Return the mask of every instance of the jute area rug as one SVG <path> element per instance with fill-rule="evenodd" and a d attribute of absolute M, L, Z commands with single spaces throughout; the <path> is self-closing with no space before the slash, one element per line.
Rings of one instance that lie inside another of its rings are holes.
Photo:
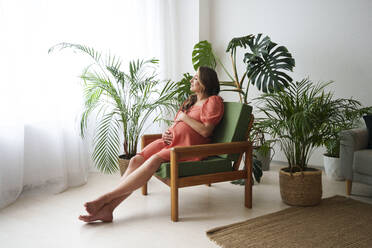
<path fill-rule="evenodd" d="M 334 196 L 334 197 L 323 199 L 319 205 L 312 207 L 293 207 L 270 214 L 262 216 L 242 222 L 212 229 L 206 232 L 208 237 L 222 247 L 227 248 L 233 248 L 242 247 L 246 248 L 259 247 L 261 248 L 266 247 L 285 248 L 294 247 L 317 247 L 315 248 L 344 247 L 350 248 L 359 247 L 372 247 L 372 205 L 341 196 Z"/>

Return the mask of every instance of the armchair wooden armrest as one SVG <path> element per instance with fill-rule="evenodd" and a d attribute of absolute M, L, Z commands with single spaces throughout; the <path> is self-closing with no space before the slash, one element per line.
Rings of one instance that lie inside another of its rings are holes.
<path fill-rule="evenodd" d="M 162 134 L 145 134 L 147 135 L 143 135 L 141 139 L 141 145 L 142 149 L 147 145 L 156 140 L 160 138 L 162 138 Z"/>

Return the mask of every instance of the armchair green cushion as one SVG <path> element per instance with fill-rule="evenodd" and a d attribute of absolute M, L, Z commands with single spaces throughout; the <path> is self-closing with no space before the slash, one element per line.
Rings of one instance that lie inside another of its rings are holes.
<path fill-rule="evenodd" d="M 252 111 L 252 107 L 246 104 L 239 103 L 235 102 L 224 102 L 224 116 L 220 122 L 215 128 L 214 132 L 212 136 L 212 143 L 216 143 L 233 142 L 242 141 L 246 140 L 246 134 L 250 120 Z M 240 154 L 230 154 L 228 155 L 220 155 L 220 157 L 230 159 L 236 162 Z"/>
<path fill-rule="evenodd" d="M 232 171 L 232 161 L 228 159 L 221 158 L 216 156 L 215 156 L 199 161 L 191 161 L 179 162 L 179 177 L 191 176 L 222 172 Z M 170 162 L 166 163 L 162 163 L 156 174 L 157 175 L 163 178 L 170 178 Z"/>

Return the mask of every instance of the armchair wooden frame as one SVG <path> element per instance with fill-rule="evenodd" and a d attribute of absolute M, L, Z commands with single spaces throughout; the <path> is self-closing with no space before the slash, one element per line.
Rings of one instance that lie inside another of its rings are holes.
<path fill-rule="evenodd" d="M 171 149 L 170 158 L 170 178 L 164 178 L 160 177 L 155 174 L 156 177 L 170 187 L 171 191 L 171 220 L 175 222 L 179 221 L 178 189 L 184 187 L 200 185 L 205 184 L 209 185 L 213 183 L 242 179 L 246 179 L 245 188 L 245 206 L 248 208 L 252 208 L 252 142 L 248 140 L 250 130 L 253 123 L 254 117 L 252 114 L 251 116 L 246 135 L 247 141 L 222 143 L 216 143 L 199 145 L 175 147 Z M 233 170 L 231 171 L 200 175 L 195 176 L 179 177 L 178 168 L 178 162 L 182 159 L 191 157 L 195 157 L 195 153 L 199 156 L 210 156 L 224 154 L 236 154 L 240 153 L 238 160 L 233 165 Z M 161 134 L 153 134 L 149 135 L 143 135 L 141 144 L 142 149 L 148 144 L 157 139 L 161 138 Z M 244 169 L 239 170 L 239 168 L 244 152 L 246 157 Z M 147 182 L 142 188 L 142 194 L 147 196 Z"/>

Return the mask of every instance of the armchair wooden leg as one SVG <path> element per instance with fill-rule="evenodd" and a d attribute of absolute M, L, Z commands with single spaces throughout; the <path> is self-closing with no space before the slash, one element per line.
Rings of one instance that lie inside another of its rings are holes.
<path fill-rule="evenodd" d="M 245 164 L 246 174 L 247 172 L 245 183 L 245 206 L 248 208 L 252 208 L 252 149 L 250 146 L 246 152 Z"/>
<path fill-rule="evenodd" d="M 179 221 L 178 220 L 178 188 L 176 187 L 171 187 L 171 220 L 175 222 Z"/>
<path fill-rule="evenodd" d="M 142 193 L 143 195 L 147 195 L 147 183 L 145 183 L 142 187 Z"/>
<path fill-rule="evenodd" d="M 349 195 L 351 194 L 352 185 L 352 181 L 350 180 L 346 180 L 346 194 Z"/>
<path fill-rule="evenodd" d="M 171 187 L 171 220 L 175 222 L 179 221 L 178 220 L 178 176 L 179 178 L 178 169 L 178 159 L 176 153 L 175 153 L 172 148 L 170 156 L 171 168 L 170 189 Z"/>

